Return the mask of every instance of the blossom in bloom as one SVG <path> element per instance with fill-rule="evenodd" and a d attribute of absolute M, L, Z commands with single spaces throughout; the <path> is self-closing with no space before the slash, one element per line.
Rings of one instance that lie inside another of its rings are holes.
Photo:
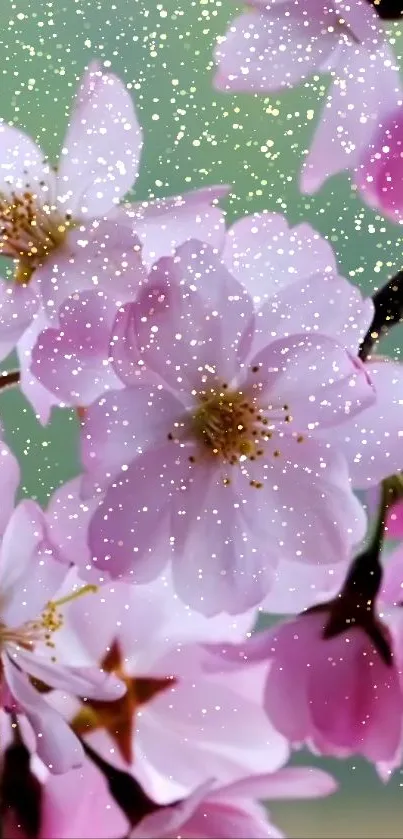
<path fill-rule="evenodd" d="M 393 505 L 389 512 L 387 523 L 387 536 L 391 539 L 403 539 L 403 502 L 401 499 L 397 504 Z"/>
<path fill-rule="evenodd" d="M 324 333 L 340 341 L 356 356 L 372 321 L 374 309 L 371 298 L 362 298 L 360 290 L 339 276 L 332 249 L 308 224 L 302 224 L 290 229 L 283 217 L 276 214 L 265 213 L 248 216 L 236 222 L 227 233 L 223 253 L 225 264 L 252 296 L 257 311 L 265 301 L 272 301 L 272 308 L 277 307 L 281 301 L 282 334 L 287 335 L 299 330 L 301 323 L 301 310 L 295 304 L 297 294 L 301 302 L 304 330 Z M 403 364 L 375 355 L 366 361 L 365 367 L 377 393 L 377 400 L 357 415 L 352 415 L 341 425 L 332 427 L 329 442 L 338 442 L 347 457 L 353 486 L 359 490 L 378 485 L 380 481 L 400 469 L 402 461 L 402 444 L 401 393 L 403 385 Z M 325 428 L 319 435 L 326 437 L 328 433 Z"/>
<path fill-rule="evenodd" d="M 35 381 L 56 397 L 61 404 L 81 406 L 90 404 L 105 391 L 120 387 L 121 381 L 114 369 L 117 363 L 119 371 L 125 365 L 134 365 L 127 352 L 118 360 L 109 353 L 115 334 L 115 305 L 98 292 L 92 291 L 66 301 L 59 310 L 59 326 L 50 328 L 44 321 L 37 330 L 38 339 L 32 353 L 32 369 Z M 257 307 L 284 288 L 316 274 L 318 285 L 326 284 L 335 289 L 333 275 L 338 273 L 334 255 L 328 243 L 306 223 L 290 228 L 282 214 L 263 213 L 249 216 L 236 222 L 229 230 L 222 242 L 222 258 L 229 269 L 240 282 L 245 284 Z M 345 291 L 349 290 L 349 299 L 338 290 L 326 312 L 331 315 L 326 322 L 326 332 L 330 329 L 336 338 L 340 329 L 348 330 L 354 352 L 372 316 L 372 301 L 363 301 L 359 291 L 345 281 Z M 133 324 L 123 316 L 121 328 L 130 334 Z M 307 328 L 317 329 L 312 306 Z M 27 357 L 31 360 L 32 340 Z M 322 323 L 325 313 L 322 305 L 321 314 Z M 347 308 L 351 310 L 346 323 Z M 300 323 L 295 319 L 297 332 Z"/>
<path fill-rule="evenodd" d="M 320 770 L 305 767 L 281 769 L 277 772 L 265 775 L 251 775 L 229 785 L 208 789 L 208 785 L 197 790 L 183 801 L 150 814 L 141 821 L 130 835 L 131 839 L 152 839 L 156 836 L 172 839 L 179 836 L 196 836 L 202 839 L 242 839 L 246 836 L 256 839 L 280 839 L 284 835 L 269 820 L 267 810 L 254 799 L 289 799 L 320 797 L 328 795 L 335 791 L 336 785 L 331 776 Z"/>
<path fill-rule="evenodd" d="M 396 766 L 401 760 L 403 721 L 403 621 L 401 613 L 403 569 L 401 549 L 393 559 L 385 560 L 384 580 L 378 558 L 379 546 L 377 542 L 354 560 L 338 596 L 329 601 L 317 605 L 298 616 L 259 636 L 251 642 L 253 661 L 266 655 L 271 661 L 265 692 L 265 706 L 276 727 L 293 743 L 299 745 L 305 743 L 322 753 L 341 757 L 357 753 L 378 765 L 381 772 Z M 232 650 L 230 660 L 236 660 L 236 651 Z"/>
<path fill-rule="evenodd" d="M 24 714 L 35 733 L 37 753 L 54 772 L 63 772 L 80 763 L 83 755 L 79 742 L 64 720 L 49 704 L 46 697 L 36 689 L 35 681 L 82 697 L 89 696 L 112 700 L 117 699 L 124 693 L 124 684 L 102 673 L 98 668 L 77 668 L 74 650 L 60 661 L 56 641 L 57 632 L 63 626 L 65 605 L 77 596 L 77 592 L 57 594 L 63 589 L 66 567 L 58 561 L 57 553 L 49 540 L 44 514 L 36 503 L 28 500 L 22 501 L 14 508 L 14 496 L 19 480 L 18 463 L 3 442 L 0 453 L 3 482 L 3 491 L 0 521 L 0 655 L 1 669 L 0 692 L 1 707 L 15 714 Z"/>
<path fill-rule="evenodd" d="M 132 781 L 130 796 L 125 797 L 125 812 L 109 791 L 104 773 L 87 757 L 81 767 L 60 777 L 50 774 L 36 756 L 30 757 L 28 750 L 13 742 L 7 731 L 9 743 L 6 750 L 4 798 L 5 814 L 5 835 L 10 839 L 26 839 L 34 835 L 38 839 L 46 839 L 50 836 L 60 839 L 114 839 L 130 835 L 130 839 L 174 839 L 178 836 L 197 836 L 203 839 L 233 839 L 248 836 L 252 839 L 277 838 L 283 835 L 268 821 L 268 812 L 254 798 L 275 799 L 323 797 L 332 793 L 336 786 L 332 778 L 321 770 L 309 768 L 285 768 L 268 775 L 250 775 L 230 785 L 221 785 L 208 780 L 188 796 L 170 805 L 157 805 L 145 796 L 139 785 Z M 12 780 L 9 776 L 10 766 L 14 772 L 19 770 L 19 785 L 11 790 Z M 75 805 L 72 810 L 71 804 L 72 798 Z"/>
<path fill-rule="evenodd" d="M 134 297 L 144 274 L 143 260 L 149 263 L 196 233 L 214 245 L 221 240 L 222 213 L 211 204 L 228 192 L 226 187 L 207 188 L 169 199 L 117 206 L 137 178 L 142 144 L 142 134 L 131 97 L 125 86 L 115 75 L 103 71 L 98 63 L 93 62 L 83 77 L 75 103 L 57 171 L 45 160 L 42 150 L 22 131 L 3 122 L 0 128 L 0 253 L 16 261 L 14 284 L 1 284 L 0 305 L 0 358 L 4 357 L 17 346 L 22 368 L 22 387 L 43 420 L 47 420 L 52 402 L 29 372 L 30 353 L 39 331 L 51 320 L 55 320 L 62 303 L 73 294 L 94 289 L 104 298 L 112 299 L 118 304 Z M 108 306 L 105 302 L 105 312 L 99 314 L 101 326 L 105 322 Z"/>
<path fill-rule="evenodd" d="M 403 204 L 400 187 L 403 172 L 402 161 L 403 126 L 403 107 L 388 110 L 384 118 L 374 130 L 368 142 L 362 147 L 360 156 L 355 171 L 355 182 L 364 201 L 371 206 L 396 223 L 401 223 L 403 216 Z"/>
<path fill-rule="evenodd" d="M 86 473 L 82 490 L 88 493 L 106 489 L 106 494 L 89 527 L 89 545 L 99 568 L 109 569 L 114 576 L 125 575 L 138 582 L 154 579 L 171 555 L 175 588 L 183 600 L 210 615 L 225 610 L 235 614 L 260 602 L 269 591 L 273 572 L 280 555 L 287 559 L 316 561 L 319 538 L 329 564 L 343 560 L 365 532 L 365 516 L 350 488 L 348 466 L 341 450 L 317 438 L 317 430 L 334 429 L 376 399 L 363 365 L 346 348 L 325 333 L 316 332 L 318 290 L 309 280 L 278 290 L 256 311 L 246 287 L 240 285 L 208 247 L 193 241 L 179 248 L 175 257 L 158 261 L 137 303 L 127 308 L 115 326 L 114 357 L 116 370 L 127 385 L 124 390 L 111 392 L 88 409 L 82 428 L 82 456 Z M 334 307 L 350 338 L 350 285 L 333 277 Z M 295 304 L 301 294 L 301 311 Z M 327 318 L 332 306 L 326 302 Z"/>
<path fill-rule="evenodd" d="M 390 186 L 390 167 L 396 167 L 396 158 L 393 153 L 385 156 L 386 146 L 399 143 L 390 137 L 397 131 L 395 112 L 403 103 L 403 91 L 398 64 L 392 50 L 379 33 L 378 37 L 373 37 L 356 44 L 349 50 L 343 63 L 332 70 L 332 81 L 328 90 L 325 103 L 316 126 L 313 139 L 301 172 L 300 187 L 304 193 L 312 193 L 318 190 L 328 178 L 344 170 L 352 172 L 364 200 L 396 220 L 399 214 L 393 203 L 396 196 Z M 352 11 L 357 12 L 357 4 L 351 5 Z M 364 1 L 361 6 L 370 6 Z M 383 153 L 381 144 L 383 139 Z"/>
<path fill-rule="evenodd" d="M 266 707 L 275 724 L 291 742 L 298 744 L 307 743 L 323 754 L 332 754 L 340 757 L 358 753 L 373 762 L 391 760 L 400 746 L 402 722 L 403 701 L 397 668 L 389 661 L 385 661 L 371 639 L 361 627 L 355 627 L 332 639 L 322 638 L 329 614 L 325 611 L 300 616 L 276 629 L 267 641 L 267 650 L 273 661 L 266 687 Z"/>
<path fill-rule="evenodd" d="M 315 73 L 342 69 L 350 54 L 357 52 L 357 45 L 365 44 L 373 50 L 382 37 L 377 15 L 367 2 L 360 0 L 353 6 L 344 0 L 334 0 L 329 5 L 320 0 L 305 0 L 298 2 L 291 0 L 247 0 L 247 10 L 232 22 L 225 36 L 220 41 L 216 49 L 217 71 L 214 84 L 221 90 L 263 92 L 276 91 L 296 85 Z"/>
<path fill-rule="evenodd" d="M 65 625 L 66 649 L 76 634 L 88 654 L 81 662 L 82 666 L 101 666 L 104 671 L 113 673 L 127 685 L 127 693 L 117 702 L 101 702 L 87 698 L 84 704 L 72 697 L 70 704 L 56 693 L 49 700 L 69 718 L 73 728 L 97 754 L 116 768 L 130 773 L 141 785 L 150 798 L 160 804 L 167 804 L 186 796 L 212 777 L 229 784 L 249 773 L 277 771 L 288 757 L 288 743 L 272 726 L 262 707 L 262 694 L 268 662 L 249 665 L 238 662 L 232 673 L 228 673 L 216 648 L 217 643 L 241 643 L 254 624 L 255 616 L 253 612 L 234 619 L 224 615 L 208 619 L 181 604 L 168 580 L 162 579 L 156 584 L 134 586 L 125 582 L 102 586 L 97 594 L 71 603 Z"/>
<path fill-rule="evenodd" d="M 13 761 L 13 770 L 18 773 L 18 784 L 14 788 L 9 801 L 7 797 L 8 786 L 5 787 L 4 804 L 4 832 L 7 839 L 50 839 L 119 839 L 128 833 L 129 823 L 125 815 L 116 804 L 108 789 L 106 781 L 101 772 L 85 757 L 81 767 L 60 775 L 51 774 L 35 755 L 30 758 L 29 751 L 17 746 L 14 753 L 10 752 Z M 6 784 L 8 779 L 8 752 L 6 749 L 6 761 L 4 766 Z"/>

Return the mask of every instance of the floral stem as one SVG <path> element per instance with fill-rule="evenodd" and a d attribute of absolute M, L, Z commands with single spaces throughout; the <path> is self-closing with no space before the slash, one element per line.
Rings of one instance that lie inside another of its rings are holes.
<path fill-rule="evenodd" d="M 141 819 L 150 814 L 156 810 L 160 809 L 160 805 L 155 804 L 147 795 L 132 775 L 114 767 L 106 761 L 82 739 L 80 738 L 85 754 L 95 765 L 103 775 L 108 786 L 110 793 L 117 804 L 126 816 L 129 822 L 131 827 L 135 827 Z"/>
<path fill-rule="evenodd" d="M 382 567 L 380 561 L 380 556 L 384 539 L 385 523 L 388 509 L 392 501 L 392 492 L 386 480 L 381 484 L 381 496 L 375 525 L 369 546 L 354 559 L 343 587 L 344 592 L 351 591 L 354 587 L 361 597 L 373 602 L 379 591 L 382 580 Z"/>
<path fill-rule="evenodd" d="M 354 559 L 346 579 L 338 596 L 328 604 L 329 616 L 324 628 L 323 639 L 331 639 L 342 633 L 358 627 L 365 631 L 386 665 L 392 665 L 392 654 L 389 640 L 382 624 L 377 618 L 375 610 L 375 602 L 382 584 L 383 571 L 380 559 L 384 536 L 385 524 L 388 509 L 394 497 L 390 484 L 386 479 L 382 484 L 380 501 L 377 518 L 369 546 Z"/>
<path fill-rule="evenodd" d="M 403 320 L 403 270 L 401 270 L 373 295 L 373 301 L 375 308 L 374 316 L 368 331 L 362 341 L 359 353 L 361 360 L 365 361 L 380 338 L 386 335 L 390 328 Z"/>
<path fill-rule="evenodd" d="M 16 385 L 20 382 L 21 375 L 19 370 L 15 370 L 7 372 L 0 372 L 0 390 L 7 389 Z"/>

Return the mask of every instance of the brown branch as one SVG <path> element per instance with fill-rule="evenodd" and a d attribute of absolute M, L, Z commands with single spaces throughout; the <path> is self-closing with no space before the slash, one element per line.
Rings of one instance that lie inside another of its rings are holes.
<path fill-rule="evenodd" d="M 362 342 L 359 353 L 359 357 L 364 361 L 367 359 L 377 342 L 388 333 L 391 328 L 403 320 L 403 269 L 389 280 L 386 285 L 373 295 L 373 301 L 375 308 L 374 316 L 368 331 Z"/>

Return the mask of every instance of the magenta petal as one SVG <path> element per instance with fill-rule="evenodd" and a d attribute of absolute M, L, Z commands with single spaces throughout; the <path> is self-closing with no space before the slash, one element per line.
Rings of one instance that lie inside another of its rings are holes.
<path fill-rule="evenodd" d="M 265 707 L 271 721 L 283 735 L 293 743 L 303 743 L 310 731 L 310 718 L 309 709 L 306 697 L 308 673 L 307 663 L 313 639 L 312 621 L 308 618 L 302 617 L 281 625 L 271 633 L 267 633 L 267 654 L 272 660 L 265 690 Z M 316 623 L 321 624 L 321 620 L 317 618 Z"/>
<path fill-rule="evenodd" d="M 86 293 L 67 301 L 59 311 L 60 329 L 48 329 L 40 334 L 33 350 L 31 371 L 47 389 L 55 394 L 60 402 L 68 405 L 87 406 L 102 395 L 105 391 L 120 388 L 120 383 L 109 362 L 109 345 L 116 313 L 116 306 L 101 291 Z"/>
<path fill-rule="evenodd" d="M 87 218 L 102 217 L 117 204 L 131 187 L 137 175 L 142 145 L 142 133 L 131 97 L 123 82 L 116 75 L 102 71 L 100 65 L 94 63 L 89 67 L 82 80 L 72 114 L 69 128 L 65 139 L 57 178 L 58 198 L 64 210 L 69 212 L 76 218 Z"/>
<path fill-rule="evenodd" d="M 387 523 L 387 537 L 391 539 L 396 539 L 403 540 L 403 501 L 400 501 L 391 508 L 389 512 Z"/>
<path fill-rule="evenodd" d="M 395 108 L 385 116 L 379 127 L 375 127 L 368 146 L 364 149 L 356 175 L 355 180 L 365 202 L 382 213 L 396 223 L 401 222 L 403 215 L 403 204 L 401 192 L 401 185 L 403 173 L 402 145 L 403 141 L 403 107 Z"/>
<path fill-rule="evenodd" d="M 41 804 L 42 814 L 41 837 L 56 837 L 60 839 L 116 839 L 127 834 L 129 829 L 127 820 L 109 792 L 106 781 L 100 771 L 96 769 L 94 764 L 87 759 L 80 768 L 60 776 L 50 774 L 42 787 L 42 797 Z M 74 809 L 70 806 L 74 800 Z"/>
<path fill-rule="evenodd" d="M 308 696 L 310 703 L 313 724 L 321 740 L 335 748 L 346 749 L 351 753 L 358 752 L 373 761 L 386 761 L 394 758 L 401 739 L 403 701 L 396 667 L 384 663 L 364 632 L 359 629 L 320 644 L 320 658 L 312 663 Z"/>
<path fill-rule="evenodd" d="M 21 672 L 4 655 L 3 662 L 6 679 L 13 695 L 26 715 L 36 735 L 36 746 L 38 755 L 52 772 L 61 774 L 81 765 L 84 758 L 84 754 L 81 744 L 66 722 L 31 685 L 25 675 Z"/>

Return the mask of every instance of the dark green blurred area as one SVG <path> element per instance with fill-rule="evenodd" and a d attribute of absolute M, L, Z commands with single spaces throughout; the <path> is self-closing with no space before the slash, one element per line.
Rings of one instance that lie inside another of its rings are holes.
<path fill-rule="evenodd" d="M 403 263 L 401 230 L 374 213 L 364 208 L 351 189 L 346 175 L 335 178 L 313 199 L 298 194 L 298 174 L 326 89 L 325 77 L 279 97 L 226 96 L 212 90 L 212 49 L 217 35 L 222 34 L 237 7 L 229 0 L 116 0 L 112 4 L 106 1 L 56 0 L 52 3 L 39 0 L 1 0 L 0 48 L 1 60 L 0 115 L 33 135 L 52 159 L 57 160 L 77 82 L 86 64 L 95 57 L 105 62 L 129 84 L 145 134 L 145 147 L 135 193 L 137 200 L 178 193 L 207 184 L 226 183 L 234 185 L 226 205 L 229 220 L 246 213 L 266 209 L 285 213 L 290 222 L 308 221 L 332 242 L 343 272 L 370 294 Z M 374 771 L 358 761 L 342 764 L 326 762 L 341 781 L 341 793 L 326 801 L 277 804 L 272 809 L 281 828 L 292 837 L 403 837 L 401 776 L 399 772 L 386 788 L 376 777 Z M 1 395 L 1 417 L 6 429 L 6 436 L 20 460 L 23 472 L 23 492 L 44 502 L 55 487 L 78 472 L 77 431 L 73 414 L 56 412 L 50 426 L 41 429 L 23 398 L 14 392 Z M 390 353 L 398 353 L 403 333 L 403 326 L 382 347 Z M 397 53 L 402 51 L 403 42 L 397 27 L 392 31 Z"/>

